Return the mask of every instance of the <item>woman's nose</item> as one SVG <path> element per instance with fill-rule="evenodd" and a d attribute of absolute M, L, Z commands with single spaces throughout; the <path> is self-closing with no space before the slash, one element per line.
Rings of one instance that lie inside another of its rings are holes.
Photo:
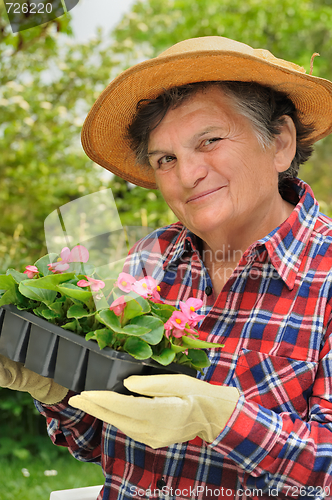
<path fill-rule="evenodd" d="M 192 188 L 196 186 L 200 181 L 206 177 L 208 170 L 208 168 L 203 155 L 195 154 L 186 154 L 179 158 L 178 156 L 177 160 L 178 176 L 181 183 L 185 188 Z"/>

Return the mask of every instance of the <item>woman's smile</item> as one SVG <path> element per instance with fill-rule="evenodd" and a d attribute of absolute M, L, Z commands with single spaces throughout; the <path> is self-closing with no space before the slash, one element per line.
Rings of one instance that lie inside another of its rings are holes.
<path fill-rule="evenodd" d="M 196 194 L 190 197 L 186 200 L 186 203 L 191 203 L 203 201 L 207 198 L 216 193 L 226 186 L 221 186 L 221 187 L 209 190 L 199 193 Z"/>

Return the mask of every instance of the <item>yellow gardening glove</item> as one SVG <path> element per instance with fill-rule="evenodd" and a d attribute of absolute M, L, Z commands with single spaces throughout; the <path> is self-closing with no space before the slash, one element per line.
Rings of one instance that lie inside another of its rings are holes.
<path fill-rule="evenodd" d="M 225 426 L 236 406 L 239 396 L 239 391 L 235 387 L 218 386 L 184 375 L 153 375 L 149 376 L 132 376 L 125 380 L 124 384 L 130 391 L 151 397 L 143 397 L 127 396 L 108 391 L 88 391 L 73 397 L 69 400 L 70 405 L 80 409 L 104 421 L 113 425 L 130 437 L 153 448 L 165 447 L 175 443 L 188 441 L 198 436 L 208 442 L 212 442 L 220 433 Z"/>
<path fill-rule="evenodd" d="M 0 387 L 7 388 L 18 391 L 30 393 L 33 398 L 45 404 L 54 404 L 61 401 L 66 395 L 69 390 L 56 383 L 51 379 L 37 374 L 26 368 L 20 363 L 15 362 L 1 355 L 0 356 Z"/>

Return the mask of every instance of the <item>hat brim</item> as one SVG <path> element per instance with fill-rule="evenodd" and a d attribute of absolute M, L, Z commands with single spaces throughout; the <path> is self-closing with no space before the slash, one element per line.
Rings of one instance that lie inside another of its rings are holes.
<path fill-rule="evenodd" d="M 91 109 L 84 123 L 82 131 L 82 144 L 86 153 L 92 160 L 113 173 L 134 184 L 151 189 L 156 188 L 153 170 L 136 164 L 134 153 L 130 148 L 126 136 L 128 126 L 133 120 L 137 110 L 137 103 L 142 99 L 155 98 L 165 90 L 173 87 L 200 81 L 238 81 L 255 82 L 287 93 L 299 111 L 303 122 L 314 126 L 314 130 L 309 139 L 313 143 L 328 135 L 332 129 L 332 83 L 327 80 L 289 69 L 252 55 L 229 51 L 219 51 L 203 50 L 161 57 L 142 62 L 123 72 L 106 87 Z"/>

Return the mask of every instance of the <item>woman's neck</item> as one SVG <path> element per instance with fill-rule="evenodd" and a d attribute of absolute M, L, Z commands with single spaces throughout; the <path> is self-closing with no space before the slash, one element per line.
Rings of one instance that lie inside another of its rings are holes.
<path fill-rule="evenodd" d="M 267 234 L 280 225 L 289 217 L 295 207 L 283 199 L 282 210 L 268 221 L 263 219 L 263 223 L 255 225 L 248 232 L 248 228 L 238 228 L 228 232 L 221 228 L 217 235 L 208 235 L 207 239 L 202 238 L 202 259 L 212 281 L 215 293 L 218 295 L 238 264 L 247 248 L 258 240 L 265 237 Z"/>

